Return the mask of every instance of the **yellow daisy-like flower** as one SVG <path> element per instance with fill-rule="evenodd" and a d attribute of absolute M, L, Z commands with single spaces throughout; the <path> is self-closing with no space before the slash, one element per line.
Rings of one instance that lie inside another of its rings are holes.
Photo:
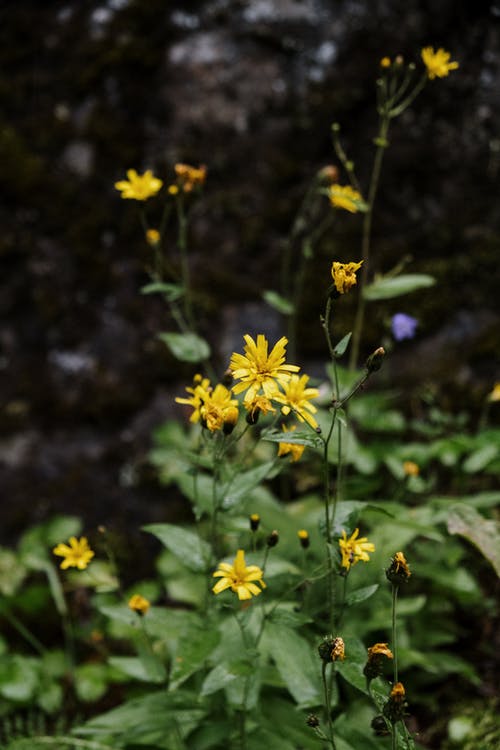
<path fill-rule="evenodd" d="M 86 537 L 81 537 L 79 540 L 73 536 L 69 540 L 69 545 L 60 543 L 53 550 L 53 554 L 64 558 L 60 565 L 60 569 L 66 569 L 70 567 L 75 567 L 81 570 L 86 569 L 95 554 L 90 547 Z"/>
<path fill-rule="evenodd" d="M 358 538 L 359 530 L 357 527 L 354 532 L 348 540 L 345 530 L 342 531 L 342 538 L 339 539 L 339 545 L 342 557 L 342 567 L 349 571 L 350 567 L 360 561 L 366 562 L 370 560 L 368 552 L 375 552 L 375 547 L 373 543 L 368 542 L 367 538 Z"/>
<path fill-rule="evenodd" d="M 417 463 L 408 460 L 403 462 L 403 471 L 406 476 L 418 476 L 420 472 L 420 469 Z"/>
<path fill-rule="evenodd" d="M 442 78 L 447 76 L 451 70 L 455 70 L 459 67 L 459 63 L 455 61 L 450 61 L 451 54 L 440 47 L 435 53 L 433 46 L 429 46 L 422 49 L 421 54 L 422 59 L 427 69 L 429 79 L 433 79 L 437 77 Z"/>
<path fill-rule="evenodd" d="M 215 585 L 212 590 L 216 595 L 229 588 L 238 595 L 239 600 L 249 600 L 252 596 L 256 596 L 260 594 L 261 590 L 255 583 L 259 583 L 262 588 L 266 588 L 266 583 L 262 580 L 263 572 L 257 565 L 246 566 L 244 551 L 239 549 L 232 565 L 224 562 L 219 563 L 218 570 L 212 575 L 221 579 Z"/>
<path fill-rule="evenodd" d="M 287 443 L 285 442 L 281 443 L 280 441 L 278 448 L 278 457 L 282 457 L 290 453 L 292 458 L 292 461 L 295 462 L 299 460 L 304 452 L 305 446 L 301 444 Z M 289 431 L 285 424 L 282 424 L 282 430 L 285 432 L 293 431 L 297 428 L 294 424 Z"/>
<path fill-rule="evenodd" d="M 238 418 L 238 400 L 231 398 L 231 391 L 221 384 L 217 384 L 215 388 L 203 396 L 199 410 L 202 422 L 212 432 L 216 431 L 222 428 L 227 424 L 234 426 Z"/>
<path fill-rule="evenodd" d="M 184 192 L 191 192 L 194 188 L 202 186 L 204 184 L 206 177 L 206 167 L 203 165 L 198 168 L 196 168 L 186 164 L 179 163 L 174 166 L 179 185 Z"/>
<path fill-rule="evenodd" d="M 121 192 L 121 197 L 125 199 L 131 199 L 140 201 L 144 201 L 153 196 L 161 189 L 163 182 L 154 176 L 151 170 L 147 170 L 143 175 L 139 175 L 133 168 L 127 171 L 127 180 L 120 181 L 115 183 L 115 188 Z"/>
<path fill-rule="evenodd" d="M 293 372 L 298 372 L 300 368 L 298 366 L 285 363 L 287 338 L 283 336 L 268 354 L 268 341 L 262 333 L 257 336 L 257 343 L 246 333 L 244 337 L 246 344 L 244 348 L 245 355 L 237 353 L 232 354 L 229 368 L 235 380 L 242 381 L 233 386 L 234 393 L 240 393 L 246 390 L 245 402 L 252 402 L 261 391 L 269 399 L 273 398 L 277 390 L 277 384 L 285 385 Z"/>
<path fill-rule="evenodd" d="M 193 379 L 193 386 L 185 389 L 190 396 L 189 398 L 176 397 L 175 399 L 176 403 L 189 405 L 193 408 L 193 412 L 190 417 L 190 421 L 194 423 L 199 422 L 201 415 L 201 407 L 209 397 L 212 390 L 209 378 L 203 378 L 200 374 L 196 374 Z"/>
<path fill-rule="evenodd" d="M 160 241 L 161 237 L 160 233 L 157 229 L 151 228 L 146 231 L 146 241 L 150 246 L 155 247 Z"/>
<path fill-rule="evenodd" d="M 146 598 L 139 594 L 135 594 L 129 599 L 128 604 L 129 608 L 134 611 L 141 615 L 145 615 L 150 607 L 150 602 Z"/>
<path fill-rule="evenodd" d="M 336 289 L 339 294 L 346 294 L 357 282 L 356 273 L 362 265 L 363 261 L 346 263 L 346 264 L 334 261 L 332 264 L 331 273 L 334 283 Z"/>
<path fill-rule="evenodd" d="M 317 408 L 309 400 L 319 397 L 319 390 L 316 388 L 306 388 L 310 376 L 304 374 L 300 376 L 294 373 L 290 378 L 288 382 L 283 385 L 283 393 L 278 392 L 273 396 L 273 400 L 283 404 L 281 411 L 286 416 L 292 411 L 301 422 L 306 421 L 314 430 L 318 425 L 317 421 L 312 415 L 317 412 Z"/>
<path fill-rule="evenodd" d="M 337 208 L 341 208 L 350 212 L 351 213 L 355 213 L 364 208 L 364 203 L 360 193 L 349 185 L 344 186 L 337 184 L 332 184 L 327 190 L 327 194 L 332 205 Z"/>
<path fill-rule="evenodd" d="M 487 399 L 491 402 L 496 402 L 500 401 L 500 382 L 496 382 L 492 390 Z"/>

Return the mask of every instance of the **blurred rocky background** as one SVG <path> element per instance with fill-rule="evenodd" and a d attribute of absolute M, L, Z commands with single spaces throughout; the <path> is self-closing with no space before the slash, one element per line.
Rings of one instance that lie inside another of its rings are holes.
<path fill-rule="evenodd" d="M 146 460 L 153 428 L 178 411 L 173 402 L 194 371 L 175 362 L 155 335 L 169 324 L 160 301 L 139 294 L 149 253 L 133 202 L 122 201 L 113 186 L 131 166 L 141 172 L 150 167 L 168 184 L 176 161 L 208 165 L 208 183 L 193 212 L 190 234 L 194 278 L 205 334 L 223 358 L 244 332 L 281 331 L 276 314 L 260 299 L 263 289 L 276 288 L 283 242 L 312 174 L 335 160 L 331 142 L 331 122 L 341 123 L 343 142 L 365 186 L 370 174 L 376 130 L 375 85 L 381 57 L 400 54 L 420 65 L 420 48 L 426 44 L 448 48 L 461 67 L 446 79 L 432 81 L 392 129 L 376 211 L 371 274 L 387 272 L 407 256 L 407 270 L 435 275 L 437 286 L 386 304 L 370 317 L 362 352 L 368 354 L 387 334 L 387 317 L 400 310 L 419 318 L 416 340 L 395 346 L 383 378 L 410 395 L 427 386 L 444 408 L 476 411 L 498 378 L 498 305 L 500 125 L 500 1 L 340 0 L 73 0 L 45 2 L 4 0 L 0 7 L 0 187 L 1 191 L 0 280 L 0 482 L 2 489 L 0 543 L 12 542 L 27 525 L 59 512 L 81 513 L 88 528 L 102 522 L 128 527 L 166 518 L 176 511 L 176 500 L 158 486 Z M 298 361 L 306 366 L 325 357 L 319 324 L 318 290 L 326 288 L 331 260 L 358 260 L 360 221 L 346 213 L 323 244 L 309 275 L 300 328 Z M 340 323 L 349 328 L 354 300 L 346 298 Z"/>

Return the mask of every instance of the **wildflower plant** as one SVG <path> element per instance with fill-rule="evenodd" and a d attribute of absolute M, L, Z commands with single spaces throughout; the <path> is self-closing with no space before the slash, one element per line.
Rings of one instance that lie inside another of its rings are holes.
<path fill-rule="evenodd" d="M 371 747 L 414 748 L 406 721 L 413 699 L 412 669 L 429 661 L 433 680 L 437 669 L 426 641 L 428 626 L 424 597 L 410 593 L 426 576 L 444 587 L 457 581 L 446 567 L 448 548 L 454 564 L 464 552 L 456 538 L 443 545 L 443 531 L 432 525 L 434 515 L 454 533 L 478 541 L 476 518 L 460 505 L 454 514 L 438 503 L 409 508 L 413 495 L 428 488 L 426 476 L 435 445 L 385 443 L 379 432 L 372 451 L 357 438 L 353 422 L 369 433 L 377 414 L 397 429 L 401 417 L 371 388 L 387 356 L 380 345 L 357 367 L 365 302 L 394 296 L 394 281 L 407 291 L 425 283 L 399 275 L 368 282 L 372 217 L 390 123 L 412 103 L 428 79 L 441 78 L 458 67 L 443 50 L 421 52 L 425 70 L 417 82 L 415 65 L 383 57 L 378 85 L 379 128 L 371 183 L 364 192 L 340 142 L 338 125 L 333 128 L 335 151 L 350 184 L 343 184 L 338 166 L 323 167 L 314 177 L 294 223 L 283 254 L 282 293 L 268 291 L 266 298 L 287 317 L 287 333 L 274 341 L 258 330 L 246 331 L 219 376 L 209 359 L 211 349 L 198 332 L 188 253 L 188 209 L 206 182 L 207 168 L 178 163 L 167 186 L 151 172 L 130 172 L 116 186 L 123 198 L 137 201 L 150 259 L 150 283 L 141 291 L 162 294 L 179 331 L 160 334 L 176 357 L 196 364 L 196 372 L 175 399 L 180 417 L 159 428 L 151 460 L 163 485 L 176 487 L 190 504 L 192 523 L 153 523 L 142 529 L 158 541 L 157 579 L 124 587 L 112 545 L 104 529 L 101 535 L 102 561 L 75 524 L 65 525 L 47 538 L 25 541 L 24 564 L 46 575 L 63 624 L 67 657 L 62 675 L 80 699 L 83 686 L 100 679 L 95 701 L 116 681 L 120 686 L 119 704 L 76 727 L 66 744 L 93 749 L 147 747 L 156 750 L 219 750 L 223 748 L 301 750 Z M 296 354 L 296 325 L 305 268 L 321 239 L 342 213 L 363 216 L 361 253 L 353 259 L 330 258 L 318 272 L 317 283 L 323 302 L 317 312 L 325 344 L 326 370 L 315 378 L 303 372 Z M 73 586 L 95 618 L 75 633 L 72 603 L 67 600 Z M 353 332 L 339 329 L 337 312 L 348 294 L 358 302 Z M 43 659 L 44 647 L 17 619 L 11 605 L 1 611 Z M 397 340 L 415 333 L 416 320 L 406 317 L 393 332 Z M 163 214 L 150 224 L 144 209 L 164 199 Z M 390 502 L 381 501 L 378 482 L 382 472 L 393 494 Z M 172 218 L 177 231 L 175 257 L 166 250 Z M 426 545 L 434 542 L 437 565 L 425 568 Z M 474 670 L 458 659 L 451 666 L 474 681 Z M 484 556 L 495 566 L 495 545 L 481 543 Z M 420 553 L 419 566 L 407 562 L 407 546 Z M 481 590 L 468 581 L 467 594 L 481 601 Z M 291 273 L 298 246 L 301 254 L 296 276 Z M 485 401 L 489 408 L 497 399 L 497 385 Z M 341 366 L 350 349 L 351 368 Z M 473 450 L 464 460 L 480 462 Z M 62 560 L 58 571 L 49 553 Z M 439 591 L 432 606 L 444 598 Z"/>

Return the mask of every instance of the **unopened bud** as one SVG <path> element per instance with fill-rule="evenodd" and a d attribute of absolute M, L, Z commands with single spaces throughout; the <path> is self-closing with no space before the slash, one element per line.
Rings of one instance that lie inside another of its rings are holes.
<path fill-rule="evenodd" d="M 279 538 L 279 534 L 277 530 L 273 530 L 268 537 L 266 541 L 268 547 L 270 548 L 274 547 L 278 544 Z"/>
<path fill-rule="evenodd" d="M 250 523 L 250 530 L 254 532 L 258 530 L 260 522 L 260 515 L 256 513 L 250 515 L 249 519 Z"/>
<path fill-rule="evenodd" d="M 378 347 L 367 359 L 365 364 L 365 368 L 371 373 L 379 370 L 382 364 L 383 359 L 385 355 L 385 351 L 383 347 Z"/>

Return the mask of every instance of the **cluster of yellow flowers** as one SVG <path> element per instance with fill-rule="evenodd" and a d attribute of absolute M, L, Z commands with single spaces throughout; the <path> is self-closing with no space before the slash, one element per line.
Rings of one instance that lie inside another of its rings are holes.
<path fill-rule="evenodd" d="M 276 412 L 276 406 L 280 407 L 282 415 L 294 414 L 300 422 L 305 422 L 315 429 L 318 425 L 314 415 L 318 409 L 311 401 L 319 395 L 319 389 L 308 387 L 309 375 L 298 375 L 299 366 L 286 363 L 286 337 L 282 337 L 269 352 L 269 343 L 263 334 L 259 334 L 256 340 L 246 333 L 244 354 L 232 353 L 229 372 L 236 382 L 230 389 L 220 383 L 213 387 L 208 379 L 196 374 L 192 387 L 185 388 L 190 397 L 177 397 L 175 402 L 188 405 L 194 408 L 189 421 L 200 422 L 212 432 L 222 429 L 227 433 L 231 432 L 237 422 L 239 414 L 239 402 L 233 396 L 244 392 L 243 407 L 246 411 L 248 423 L 254 424 L 261 413 Z M 288 443 L 279 443 L 279 456 L 291 453 L 293 461 L 299 459 L 305 447 Z M 284 433 L 290 430 L 283 424 Z"/>

